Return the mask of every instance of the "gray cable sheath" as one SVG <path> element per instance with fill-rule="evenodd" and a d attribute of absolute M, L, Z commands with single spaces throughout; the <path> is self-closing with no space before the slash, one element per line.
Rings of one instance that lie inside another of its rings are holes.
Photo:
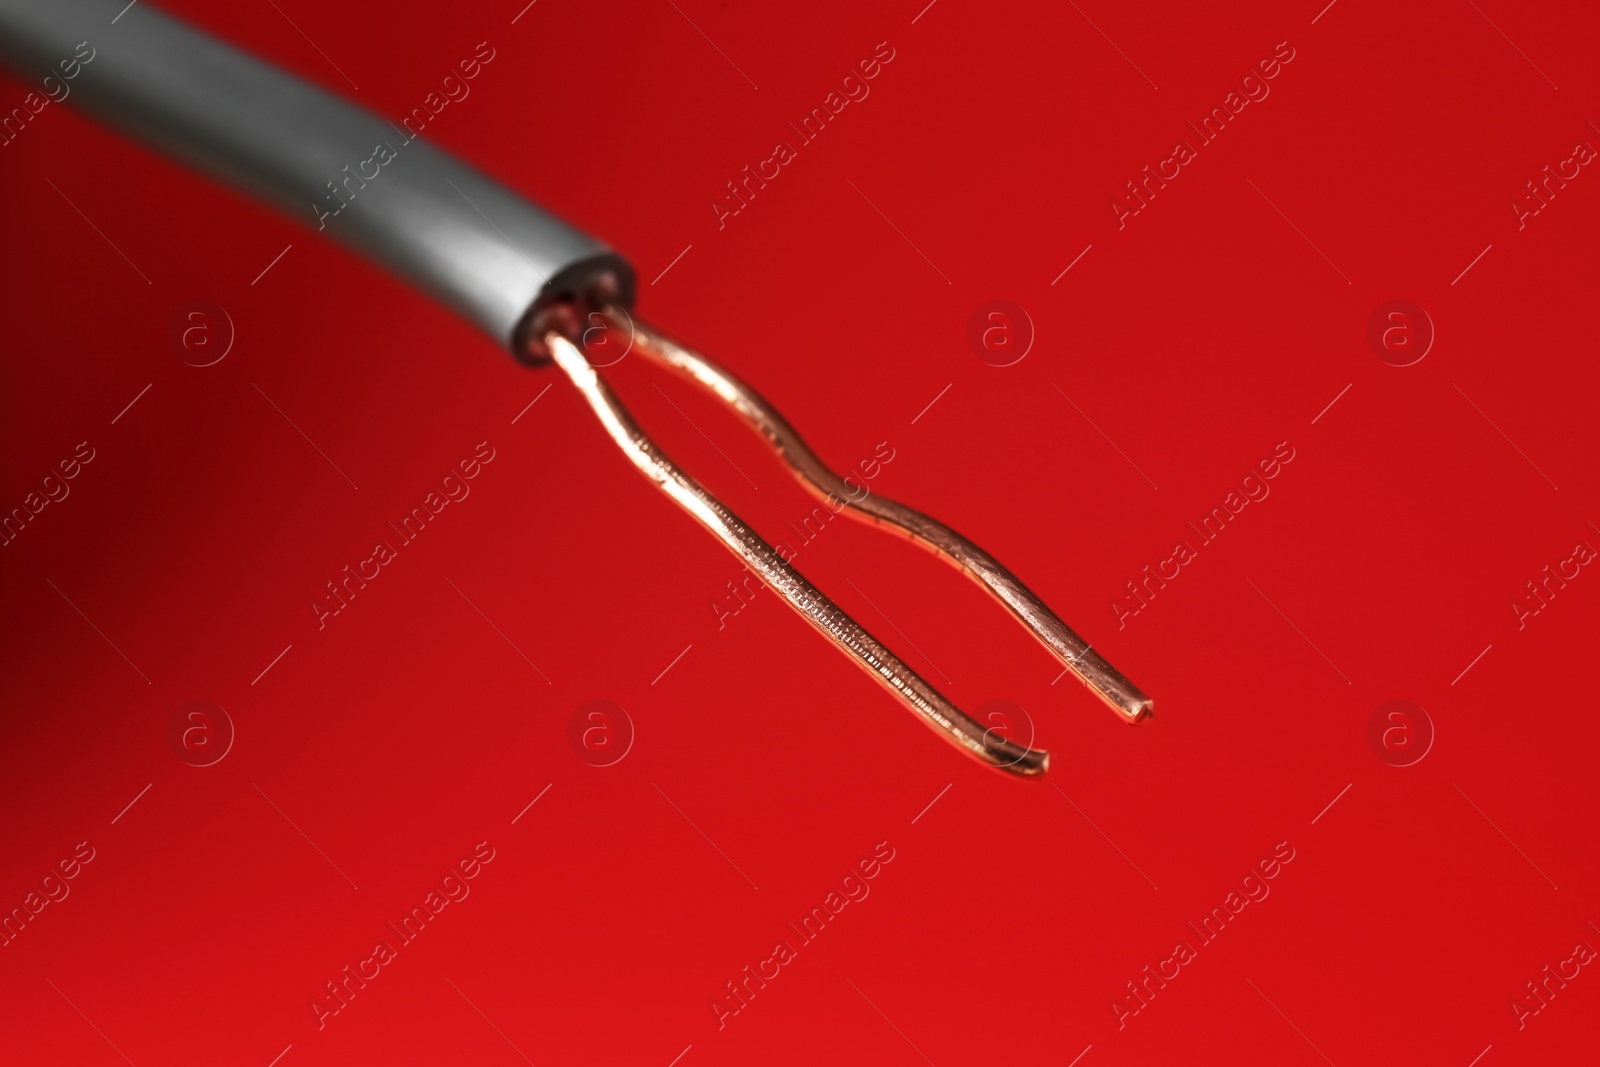
<path fill-rule="evenodd" d="M 574 229 L 507 188 L 377 116 L 261 61 L 152 8 L 146 0 L 127 8 L 125 0 L 0 0 L 0 61 L 36 90 L 47 76 L 66 87 L 67 99 L 111 126 L 287 212 L 392 271 L 464 316 L 506 347 L 517 348 L 520 328 L 535 308 L 600 287 L 631 304 L 634 277 L 629 267 L 605 245 Z M 94 55 L 69 82 L 62 77 L 80 42 L 87 42 Z"/>

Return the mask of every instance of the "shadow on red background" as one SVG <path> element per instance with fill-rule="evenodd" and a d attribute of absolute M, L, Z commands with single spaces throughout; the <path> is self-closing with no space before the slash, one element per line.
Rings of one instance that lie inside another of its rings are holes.
<path fill-rule="evenodd" d="M 1025 707 L 1055 761 L 1045 782 L 1017 782 L 963 760 L 763 591 L 731 614 L 740 566 L 630 470 L 562 382 L 516 366 L 460 321 L 315 236 L 50 104 L 0 151 L 9 227 L 1 270 L 6 510 L 78 456 L 77 475 L 0 549 L 6 601 L 2 909 L 25 908 L 0 953 L 6 1062 L 259 1063 L 886 1062 L 1547 1064 L 1592 1058 L 1599 977 L 1546 981 L 1596 930 L 1592 578 L 1584 567 L 1520 620 L 1511 602 L 1599 537 L 1589 324 L 1600 191 L 1585 167 L 1520 226 L 1508 204 L 1583 143 L 1598 146 L 1589 10 L 1256 4 L 1156 16 L 1108 5 L 587 5 L 164 5 L 387 116 L 407 112 L 483 40 L 497 57 L 426 135 L 615 245 L 640 270 L 642 314 L 722 359 L 777 403 L 836 467 L 891 449 L 874 488 L 946 520 L 998 555 L 1158 702 L 1150 727 L 1123 728 L 970 584 L 895 539 L 840 521 L 802 548 L 797 566 L 966 708 L 1001 698 Z M 612 378 L 666 448 L 756 527 L 777 538 L 812 505 L 756 441 L 685 385 L 624 362 Z M 894 53 L 869 88 L 735 215 L 710 205 L 883 41 Z M 466 457 L 493 456 L 416 541 L 321 626 L 311 604 Z M 1278 49 L 1294 58 L 1135 215 L 1107 206 Z M 1025 360 L 999 369 L 967 349 L 968 317 L 993 298 L 1025 307 L 1037 336 Z M 1423 307 L 1437 336 L 1420 363 L 1392 367 L 1367 346 L 1368 317 L 1395 298 Z M 636 736 L 621 762 L 591 767 L 567 742 L 573 710 L 601 698 L 626 708 Z M 172 316 L 197 299 L 224 307 L 237 334 L 224 360 L 194 368 L 167 341 Z M 195 699 L 223 707 L 236 735 L 219 763 L 191 766 L 168 741 L 174 712 Z M 1368 741 L 1369 719 L 1395 698 L 1423 707 L 1436 737 L 1414 766 Z M 1267 456 L 1294 456 L 1211 544 L 1191 531 Z M 792 930 L 876 850 L 893 855 L 810 943 Z M 1195 554 L 1133 614 L 1127 587 L 1182 543 Z M 409 943 L 394 928 L 432 894 L 438 910 Z M 1219 906 L 1228 920 L 1209 943 L 1194 929 Z M 2 81 L 5 110 L 30 87 Z"/>

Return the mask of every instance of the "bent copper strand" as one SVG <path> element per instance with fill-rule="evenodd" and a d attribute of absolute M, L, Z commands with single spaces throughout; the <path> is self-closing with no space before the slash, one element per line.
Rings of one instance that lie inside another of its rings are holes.
<path fill-rule="evenodd" d="M 684 473 L 645 435 L 616 396 L 572 343 L 553 330 L 544 339 L 557 365 L 582 394 L 614 442 L 648 479 L 717 537 L 818 630 L 877 679 L 915 713 L 954 744 L 986 764 L 1022 776 L 1040 775 L 1047 767 L 1049 753 L 1024 747 L 995 736 L 952 704 L 806 580 L 769 545 L 693 479 Z"/>
<path fill-rule="evenodd" d="M 1077 635 L 1035 594 L 988 553 L 947 526 L 918 511 L 878 495 L 852 489 L 816 455 L 781 414 L 751 388 L 712 361 L 661 336 L 625 313 L 611 307 L 606 314 L 610 327 L 620 334 L 631 331 L 635 351 L 705 388 L 738 413 L 745 422 L 764 437 L 807 489 L 820 499 L 842 503 L 854 518 L 890 527 L 965 572 L 1011 612 L 1058 659 L 1125 721 L 1136 724 L 1153 712 L 1152 701 Z"/>
<path fill-rule="evenodd" d="M 1018 775 L 1038 775 L 1046 766 L 1047 754 L 995 738 L 933 689 L 779 558 L 775 551 L 656 449 L 574 346 L 594 318 L 620 323 L 638 288 L 633 268 L 617 252 L 451 156 L 421 142 L 406 149 L 405 176 L 369 186 L 360 198 L 315 207 L 330 238 L 345 244 L 460 314 L 529 364 L 543 364 L 552 353 L 634 465 L 719 538 L 800 613 L 932 726 L 974 757 Z M 383 143 L 393 124 L 145 5 L 128 2 L 116 16 L 117 56 L 95 63 L 96 76 L 75 83 L 72 102 L 130 136 L 283 209 L 302 214 L 307 191 L 322 188 L 331 160 L 345 159 L 349 145 Z M 977 578 L 1125 717 L 1137 720 L 1148 708 L 1148 700 L 1111 669 L 993 559 L 928 517 L 877 498 L 851 500 L 846 485 L 817 459 L 782 418 L 744 385 L 700 357 L 646 331 L 644 352 L 709 388 L 766 436 L 815 493 L 834 498 L 938 551 Z M 30 79 L 105 26 L 107 0 L 0 0 L 0 66 Z"/>

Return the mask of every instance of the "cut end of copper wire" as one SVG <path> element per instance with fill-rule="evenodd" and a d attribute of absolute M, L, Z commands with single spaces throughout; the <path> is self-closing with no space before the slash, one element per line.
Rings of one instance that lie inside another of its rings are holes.
<path fill-rule="evenodd" d="M 609 365 L 631 350 L 692 381 L 713 394 L 765 438 L 805 487 L 820 499 L 841 501 L 852 516 L 893 529 L 957 567 L 987 590 L 1096 695 L 1127 722 L 1137 724 L 1152 714 L 1152 700 L 1113 668 L 1010 572 L 976 545 L 927 515 L 878 495 L 855 492 L 816 456 L 791 425 L 755 391 L 708 359 L 655 333 L 618 307 L 591 316 L 609 349 L 601 365 Z M 552 330 L 542 339 L 554 362 L 585 398 L 609 435 L 639 471 L 705 527 L 808 622 L 941 735 L 979 761 L 1022 778 L 1042 775 L 1048 767 L 1049 753 L 1008 742 L 966 715 L 784 561 L 774 549 L 693 479 L 683 472 L 645 435 L 579 347 L 559 330 Z"/>

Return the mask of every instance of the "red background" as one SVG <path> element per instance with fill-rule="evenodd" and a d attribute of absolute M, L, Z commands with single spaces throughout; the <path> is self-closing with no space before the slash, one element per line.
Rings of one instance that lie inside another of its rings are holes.
<path fill-rule="evenodd" d="M 719 630 L 712 606 L 740 566 L 623 462 L 569 386 L 514 363 L 444 310 L 311 233 L 52 104 L 0 156 L 8 222 L 2 293 L 5 510 L 86 440 L 97 458 L 5 549 L 2 907 L 12 909 L 82 840 L 97 856 L 0 956 L 5 1062 L 314 1063 L 988 1063 L 1544 1064 L 1593 1058 L 1600 980 L 1586 968 L 1520 1030 L 1509 1000 L 1598 932 L 1593 649 L 1600 581 L 1585 570 L 1520 631 L 1509 601 L 1582 540 L 1597 546 L 1592 308 L 1600 181 L 1585 170 L 1520 231 L 1507 202 L 1595 131 L 1595 13 L 1578 5 L 1244 3 L 1209 9 L 968 3 L 574 4 L 393 3 L 218 5 L 170 0 L 169 9 L 387 116 L 408 112 L 485 39 L 497 57 L 425 134 L 621 249 L 641 273 L 641 314 L 726 362 L 770 397 L 837 468 L 893 447 L 874 489 L 936 515 L 992 550 L 1157 701 L 1148 727 L 1118 724 L 975 586 L 897 539 L 845 522 L 800 553 L 799 568 L 965 708 L 1004 698 L 1026 707 L 1055 762 L 1045 781 L 1017 781 L 963 759 L 764 591 Z M 757 440 L 690 387 L 628 360 L 607 374 L 670 453 L 773 539 L 812 504 Z M 497 453 L 460 502 L 320 632 L 308 603 L 483 440 Z M 483 840 L 497 852 L 459 901 L 320 1030 L 308 1003 Z M 1296 53 L 1256 102 L 1120 232 L 1107 203 L 1284 40 Z M 721 1029 L 707 1004 L 883 840 L 896 852 L 860 900 Z M 896 56 L 822 136 L 720 231 L 708 204 L 884 40 Z M 1219 538 L 1120 630 L 1108 603 L 1284 440 L 1296 457 Z M 1256 902 L 1121 1029 L 1109 1004 L 1282 841 L 1296 853 Z M 1024 306 L 1038 335 L 1021 363 L 997 369 L 967 349 L 967 318 L 992 298 Z M 1425 307 L 1438 339 L 1417 365 L 1387 366 L 1364 340 L 1369 315 L 1392 298 Z M 1425 707 L 1438 736 L 1420 764 L 1387 766 L 1366 743 L 1368 717 L 1391 698 Z M 637 738 L 620 764 L 589 767 L 566 744 L 568 716 L 595 698 L 626 708 Z M 225 707 L 238 735 L 221 763 L 186 766 L 165 739 L 174 708 L 199 698 Z M 183 303 L 223 305 L 238 331 L 227 359 L 201 370 L 173 355 L 166 324 Z M 2 81 L 6 111 L 28 87 Z"/>

